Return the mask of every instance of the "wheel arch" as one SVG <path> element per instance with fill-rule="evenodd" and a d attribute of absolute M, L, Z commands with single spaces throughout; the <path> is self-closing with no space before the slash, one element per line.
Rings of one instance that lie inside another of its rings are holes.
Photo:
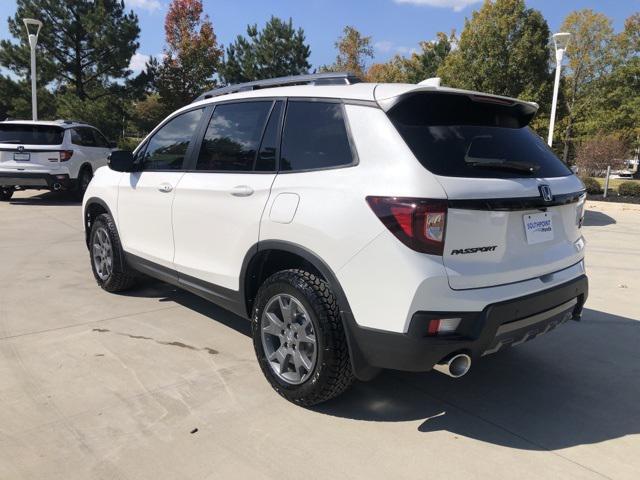
<path fill-rule="evenodd" d="M 262 282 L 269 276 L 277 271 L 292 268 L 304 268 L 321 277 L 329 284 L 337 299 L 349 350 L 354 375 L 361 380 L 371 380 L 380 370 L 370 366 L 361 352 L 356 339 L 355 329 L 359 328 L 356 323 L 344 291 L 334 272 L 324 260 L 310 250 L 302 246 L 291 242 L 280 240 L 264 240 L 253 246 L 247 253 L 242 265 L 240 281 L 240 297 L 244 302 L 247 316 L 250 320 L 253 315 L 253 304 L 257 292 Z"/>
<path fill-rule="evenodd" d="M 90 197 L 85 204 L 83 214 L 83 221 L 85 233 L 85 241 L 88 248 L 89 246 L 89 239 L 92 226 L 98 215 L 105 213 L 109 214 L 114 219 L 113 215 L 108 205 L 102 199 L 95 197 Z"/>

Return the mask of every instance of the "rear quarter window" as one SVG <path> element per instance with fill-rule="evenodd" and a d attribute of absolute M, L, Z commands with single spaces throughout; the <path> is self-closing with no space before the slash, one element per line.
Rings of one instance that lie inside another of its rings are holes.
<path fill-rule="evenodd" d="M 542 139 L 527 126 L 533 115 L 533 111 L 525 111 L 523 106 L 472 100 L 468 95 L 423 93 L 410 96 L 392 109 L 388 114 L 392 122 L 420 163 L 433 174 L 445 176 L 490 178 L 559 177 L 573 174 L 568 167 L 560 161 Z"/>
<path fill-rule="evenodd" d="M 20 144 L 31 145 L 59 145 L 63 143 L 64 131 L 62 128 L 54 126 L 40 125 L 6 124 L 0 124 L 0 143 Z"/>
<path fill-rule="evenodd" d="M 281 150 L 280 171 L 297 171 L 332 168 L 354 164 L 354 156 L 349 140 L 344 115 L 343 105 L 339 103 L 304 101 L 288 101 Z"/>

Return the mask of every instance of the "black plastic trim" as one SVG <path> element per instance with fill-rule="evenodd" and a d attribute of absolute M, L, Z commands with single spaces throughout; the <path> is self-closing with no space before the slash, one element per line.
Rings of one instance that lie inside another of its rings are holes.
<path fill-rule="evenodd" d="M 514 211 L 538 209 L 542 209 L 554 206 L 564 205 L 578 202 L 581 196 L 585 195 L 585 190 L 581 191 L 555 195 L 551 201 L 545 201 L 541 196 L 533 197 L 498 198 L 488 199 L 451 199 L 447 201 L 449 208 L 455 209 L 478 210 L 503 211 Z"/>

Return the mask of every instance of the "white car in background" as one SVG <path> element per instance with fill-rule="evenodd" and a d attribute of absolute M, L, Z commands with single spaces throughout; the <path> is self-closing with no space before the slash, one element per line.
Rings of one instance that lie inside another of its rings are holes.
<path fill-rule="evenodd" d="M 368 380 L 383 368 L 413 371 L 437 370 L 458 378 L 483 356 L 529 340 L 571 319 L 579 319 L 587 293 L 582 232 L 585 186 L 528 126 L 539 107 L 532 102 L 430 85 L 360 83 L 348 74 L 331 73 L 247 83 L 213 90 L 168 117 L 132 152 L 113 152 L 108 168 L 100 169 L 85 194 L 83 212 L 89 258 L 98 285 L 112 293 L 130 288 L 139 271 L 195 293 L 251 320 L 255 353 L 266 378 L 278 393 L 299 405 L 313 405 L 339 395 L 356 379 Z"/>
<path fill-rule="evenodd" d="M 80 200 L 96 169 L 107 164 L 107 158 L 115 145 L 111 144 L 99 130 L 92 126 L 81 122 L 68 120 L 46 121 L 24 121 L 13 120 L 0 122 L 0 200 L 8 201 L 16 190 L 33 189 L 66 190 L 71 192 Z"/>

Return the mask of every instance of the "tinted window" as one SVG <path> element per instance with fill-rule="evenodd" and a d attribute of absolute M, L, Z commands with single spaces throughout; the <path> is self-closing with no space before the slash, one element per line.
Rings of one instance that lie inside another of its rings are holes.
<path fill-rule="evenodd" d="M 278 141 L 278 128 L 280 124 L 280 120 L 283 107 L 283 101 L 278 101 L 273 108 L 264 134 L 256 163 L 255 170 L 258 171 L 274 171 L 276 168 L 276 160 Z"/>
<path fill-rule="evenodd" d="M 90 128 L 76 128 L 71 130 L 71 140 L 73 144 L 81 146 L 93 147 L 97 146 L 96 140 L 94 134 L 94 130 Z"/>
<path fill-rule="evenodd" d="M 280 170 L 301 170 L 325 168 L 351 164 L 353 159 L 343 115 L 342 105 L 338 103 L 294 101 L 288 103 L 283 135 Z"/>
<path fill-rule="evenodd" d="M 201 118 L 203 110 L 199 109 L 188 112 L 175 117 L 158 130 L 148 142 L 143 161 L 143 170 L 174 170 L 181 169 L 190 142 L 197 128 Z"/>
<path fill-rule="evenodd" d="M 35 145 L 59 145 L 63 143 L 64 129 L 54 126 L 34 125 L 12 124 L 0 123 L 0 143 Z"/>
<path fill-rule="evenodd" d="M 464 95 L 420 94 L 408 98 L 389 112 L 389 116 L 404 139 L 422 165 L 434 174 L 445 176 L 495 178 L 515 178 L 531 176 L 542 177 L 568 176 L 572 172 L 557 158 L 542 139 L 526 126 L 535 112 L 519 105 L 500 104 L 472 100 Z"/>
<path fill-rule="evenodd" d="M 271 101 L 263 102 L 245 102 L 233 104 L 225 104 L 216 106 L 203 140 L 196 168 L 200 170 L 225 171 L 252 171 L 266 120 L 272 105 Z"/>
<path fill-rule="evenodd" d="M 97 147 L 102 148 L 110 148 L 108 140 L 98 131 L 94 129 L 93 130 L 93 134 L 95 138 L 95 143 Z"/>

